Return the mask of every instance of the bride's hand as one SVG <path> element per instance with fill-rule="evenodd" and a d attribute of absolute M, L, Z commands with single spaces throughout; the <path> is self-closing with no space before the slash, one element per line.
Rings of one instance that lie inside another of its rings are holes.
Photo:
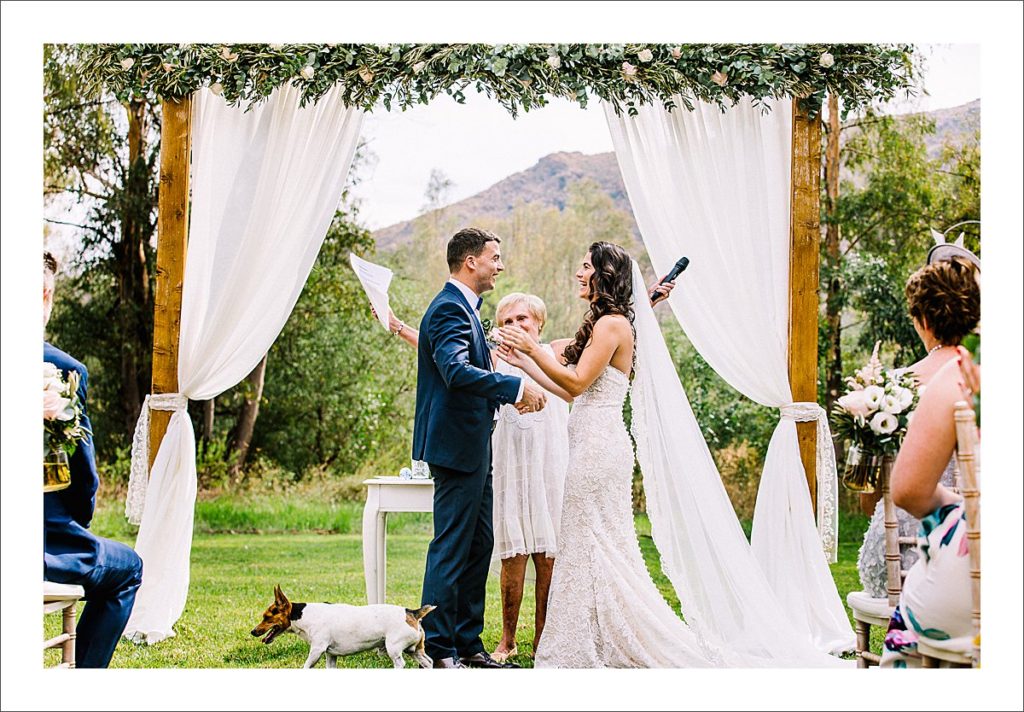
<path fill-rule="evenodd" d="M 515 326 L 502 326 L 499 331 L 503 345 L 523 353 L 529 357 L 538 346 L 537 342 L 524 330 Z"/>
<path fill-rule="evenodd" d="M 501 345 L 497 350 L 497 354 L 500 359 L 511 365 L 523 369 L 527 362 L 527 358 L 521 352 L 506 345 Z"/>

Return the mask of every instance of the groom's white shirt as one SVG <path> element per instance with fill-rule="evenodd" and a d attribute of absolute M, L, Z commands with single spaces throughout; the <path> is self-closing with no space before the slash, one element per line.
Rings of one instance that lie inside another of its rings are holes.
<path fill-rule="evenodd" d="M 468 304 L 470 304 L 479 322 L 480 320 L 480 314 L 475 305 L 480 301 L 480 296 L 475 293 L 471 288 L 455 278 L 451 277 L 448 281 L 458 289 L 464 296 Z M 521 402 L 525 387 L 525 380 L 520 377 L 520 384 L 517 396 L 514 402 Z"/>

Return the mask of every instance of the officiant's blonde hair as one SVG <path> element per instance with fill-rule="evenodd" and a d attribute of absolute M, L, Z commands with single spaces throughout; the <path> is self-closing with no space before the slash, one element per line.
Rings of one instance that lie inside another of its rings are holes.
<path fill-rule="evenodd" d="M 546 322 L 547 312 L 546 306 L 543 300 L 536 295 L 516 292 L 507 295 L 500 300 L 497 306 L 496 313 L 496 320 L 499 326 L 503 320 L 503 314 L 512 307 L 519 304 L 524 304 L 529 312 L 538 322 L 538 332 L 542 332 Z"/>

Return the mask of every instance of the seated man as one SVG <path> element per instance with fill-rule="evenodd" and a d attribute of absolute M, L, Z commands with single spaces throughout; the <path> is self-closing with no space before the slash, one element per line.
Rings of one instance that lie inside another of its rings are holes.
<path fill-rule="evenodd" d="M 131 548 L 120 543 L 93 535 L 88 528 L 94 512 L 95 496 L 99 482 L 95 465 L 93 441 L 91 435 L 81 441 L 70 459 L 71 485 L 63 490 L 44 494 L 44 580 L 84 587 L 86 604 L 77 626 L 75 665 L 80 668 L 98 668 L 107 667 L 128 620 L 141 579 L 142 560 Z M 42 359 L 55 365 L 66 376 L 71 370 L 79 374 L 78 398 L 82 409 L 82 424 L 91 431 L 86 409 L 87 371 L 83 364 L 44 341 Z M 44 253 L 44 328 L 52 310 L 56 262 L 49 253 Z"/>

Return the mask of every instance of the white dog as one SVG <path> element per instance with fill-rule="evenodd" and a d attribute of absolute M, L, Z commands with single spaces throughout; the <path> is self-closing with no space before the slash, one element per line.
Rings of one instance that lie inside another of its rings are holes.
<path fill-rule="evenodd" d="M 344 604 L 290 602 L 279 587 L 275 586 L 275 602 L 264 612 L 262 622 L 250 632 L 257 637 L 266 634 L 262 642 L 269 645 L 280 633 L 293 632 L 310 645 L 310 653 L 303 667 L 311 669 L 326 652 L 326 668 L 336 668 L 336 657 L 376 648 L 385 650 L 396 668 L 406 667 L 402 652 L 407 652 L 424 668 L 432 668 L 432 660 L 425 653 L 424 644 L 425 636 L 419 621 L 436 607 L 429 605 L 413 611 L 396 605 L 377 605 L 355 606 Z"/>

